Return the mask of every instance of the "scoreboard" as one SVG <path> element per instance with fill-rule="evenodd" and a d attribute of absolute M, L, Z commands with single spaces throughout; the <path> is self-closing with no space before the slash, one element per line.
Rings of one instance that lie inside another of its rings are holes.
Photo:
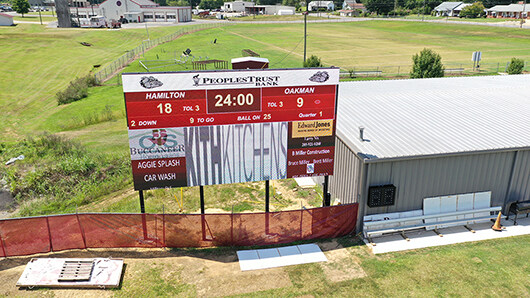
<path fill-rule="evenodd" d="M 130 148 L 135 189 L 139 190 L 164 187 L 173 187 L 233 183 L 309 176 L 332 175 L 333 169 L 336 105 L 339 68 L 320 68 L 314 69 L 252 70 L 155 73 L 127 73 L 122 76 L 126 108 Z"/>

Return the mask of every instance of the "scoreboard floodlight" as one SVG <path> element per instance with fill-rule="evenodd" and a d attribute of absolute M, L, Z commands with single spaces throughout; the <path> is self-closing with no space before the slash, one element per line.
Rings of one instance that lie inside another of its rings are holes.
<path fill-rule="evenodd" d="M 136 191 L 157 188 L 221 184 L 303 177 L 333 175 L 336 107 L 339 76 L 339 68 L 320 68 L 316 69 L 298 69 L 153 73 L 127 73 L 122 75 L 127 115 L 127 121 L 134 184 Z"/>

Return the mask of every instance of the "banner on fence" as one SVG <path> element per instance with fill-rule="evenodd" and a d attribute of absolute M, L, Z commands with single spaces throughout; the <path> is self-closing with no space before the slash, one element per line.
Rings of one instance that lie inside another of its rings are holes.
<path fill-rule="evenodd" d="M 355 231 L 358 204 L 351 204 L 309 209 L 264 213 L 218 214 L 79 214 L 0 220 L 0 257 L 17 256 L 71 249 L 98 248 L 157 247 L 199 247 L 269 245 L 304 240 L 331 238 L 347 235 Z"/>
<path fill-rule="evenodd" d="M 222 184 L 300 177 L 333 175 L 333 169 L 337 88 L 339 77 L 339 68 L 262 70 L 123 74 L 123 89 L 125 94 L 131 159 L 135 189 L 140 190 L 156 188 Z"/>

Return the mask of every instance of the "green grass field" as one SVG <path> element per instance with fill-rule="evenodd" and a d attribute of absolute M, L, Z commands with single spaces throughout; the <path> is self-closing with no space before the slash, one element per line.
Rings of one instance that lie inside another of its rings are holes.
<path fill-rule="evenodd" d="M 8 186 L 21 194 L 21 215 L 29 215 L 74 212 L 138 212 L 137 194 L 132 189 L 123 96 L 119 78 L 112 78 L 102 86 L 90 88 L 88 98 L 58 107 L 54 93 L 65 88 L 72 79 L 93 72 L 95 64 L 105 65 L 146 39 L 145 29 L 125 30 L 48 29 L 36 24 L 20 24 L 15 27 L 0 27 L 0 52 L 3 58 L 0 69 L 4 75 L 0 83 L 0 135 L 0 162 L 24 153 L 27 159 L 8 168 L 0 167 L 0 176 L 8 177 Z M 530 297 L 530 235 L 493 240 L 373 256 L 356 238 L 348 237 L 320 243 L 336 250 L 339 243 L 346 253 L 328 263 L 308 264 L 263 271 L 255 275 L 239 272 L 233 247 L 203 250 L 183 249 L 157 252 L 160 258 L 148 257 L 143 253 L 120 251 L 104 252 L 115 257 L 125 257 L 127 266 L 122 287 L 108 294 L 118 296 L 195 296 L 216 283 L 227 289 L 247 289 L 247 292 L 206 292 L 215 295 L 250 296 L 254 297 L 347 296 L 387 297 L 414 296 L 422 297 L 443 296 L 471 297 L 486 296 Z M 325 64 L 344 68 L 410 64 L 411 56 L 426 47 L 436 50 L 446 63 L 469 63 L 471 52 L 481 49 L 485 63 L 506 63 L 512 56 L 530 60 L 530 31 L 518 29 L 408 22 L 369 21 L 349 23 L 308 24 L 308 54 L 320 56 Z M 170 59 L 187 48 L 196 56 L 227 60 L 241 56 L 241 50 L 248 48 L 270 59 L 271 67 L 301 67 L 303 54 L 303 24 L 240 24 L 193 33 L 146 52 L 144 60 Z M 263 182 L 225 186 L 206 187 L 206 206 L 226 212 L 242 212 L 263 209 Z M 198 188 L 188 188 L 183 191 L 182 211 L 174 196 L 180 197 L 179 189 L 150 191 L 146 193 L 147 212 L 197 212 L 198 207 Z M 310 206 L 318 206 L 320 189 L 298 190 L 292 180 L 274 181 L 272 202 L 273 208 L 291 207 L 303 199 Z M 0 260 L 0 284 L 0 295 L 33 295 L 37 296 L 76 295 L 82 291 L 60 293 L 47 289 L 21 293 L 14 285 L 22 272 L 22 261 Z M 151 39 L 175 32 L 175 27 L 150 28 Z M 260 280 L 280 280 L 279 286 L 263 289 L 244 288 L 258 284 Z M 40 137 L 45 131 L 76 140 L 81 146 L 52 137 Z M 129 72 L 144 71 L 136 60 L 123 71 Z M 334 282 L 332 277 L 353 272 L 361 275 Z M 186 70 L 185 66 L 172 65 L 159 71 Z M 97 252 L 75 252 L 75 256 L 93 257 Z M 87 296 L 101 295 L 101 290 L 95 290 Z M 80 42 L 90 42 L 92 47 L 81 46 Z"/>
<path fill-rule="evenodd" d="M 350 237 L 318 241 L 328 258 L 327 262 L 298 265 L 261 270 L 240 272 L 235 251 L 246 248 L 185 249 L 159 250 L 95 250 L 58 253 L 60 257 L 92 257 L 102 255 L 124 258 L 125 270 L 121 287 L 104 293 L 110 296 L 123 297 L 226 297 L 441 297 L 530 297 L 530 266 L 528 262 L 530 251 L 530 235 L 428 248 L 373 256 L 358 238 Z M 19 290 L 14 286 L 30 257 L 0 261 L 0 280 L 5 286 L 0 288 L 0 295 L 11 296 L 33 295 L 38 296 L 101 296 L 101 290 L 76 290 L 51 289 Z"/>
<path fill-rule="evenodd" d="M 128 148 L 123 97 L 119 77 L 112 78 L 102 86 L 91 88 L 88 97 L 78 102 L 57 106 L 55 95 L 59 90 L 63 90 L 71 80 L 95 71 L 93 64 L 105 65 L 141 43 L 147 37 L 144 29 L 129 30 L 81 29 L 48 29 L 36 24 L 20 24 L 18 27 L 0 27 L 0 51 L 5 59 L 0 68 L 7 76 L 0 83 L 2 94 L 0 98 L 0 122 L 2 126 L 0 133 L 5 140 L 15 141 L 45 132 L 57 133 L 80 142 L 91 151 L 123 158 L 127 156 Z M 490 63 L 504 65 L 512 56 L 530 60 L 530 31 L 513 28 L 502 28 L 414 22 L 379 21 L 366 21 L 347 23 L 308 23 L 307 54 L 320 56 L 325 65 L 338 66 L 345 70 L 355 68 L 359 69 L 391 65 L 402 65 L 402 74 L 411 62 L 411 56 L 426 47 L 440 53 L 446 65 L 462 63 L 469 64 L 472 51 L 481 50 L 484 64 Z M 205 30 L 186 35 L 148 51 L 141 60 L 151 60 L 149 65 L 168 63 L 159 61 L 177 58 L 183 50 L 190 48 L 196 57 L 229 60 L 241 56 L 242 49 L 250 49 L 269 59 L 271 68 L 301 67 L 303 58 L 303 24 L 240 24 Z M 121 205 L 125 210 L 133 210 L 133 199 L 126 196 L 109 205 L 93 207 L 99 211 L 104 209 L 117 211 Z M 152 39 L 175 32 L 179 27 L 150 28 L 150 35 Z M 191 64 L 185 65 L 170 65 L 153 70 L 160 71 L 191 70 Z M 144 72 L 144 68 L 136 60 L 122 71 L 128 72 Z M 160 193 L 153 200 L 169 201 L 170 197 Z M 90 42 L 92 47 L 83 46 L 79 42 Z M 95 200 L 103 200 L 106 195 Z"/>
<path fill-rule="evenodd" d="M 21 17 L 15 17 L 13 18 L 16 24 L 18 20 L 19 21 L 38 22 L 40 22 L 41 18 L 42 18 L 43 23 L 46 22 L 58 21 L 56 17 L 42 15 L 42 17 L 32 15 L 30 16 L 25 15 L 27 16 Z"/>

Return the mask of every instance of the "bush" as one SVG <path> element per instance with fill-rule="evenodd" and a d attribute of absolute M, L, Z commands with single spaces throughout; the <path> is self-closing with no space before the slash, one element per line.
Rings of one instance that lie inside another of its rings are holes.
<path fill-rule="evenodd" d="M 17 216 L 39 215 L 75 211 L 76 206 L 80 206 L 99 199 L 130 184 L 130 161 L 128 157 L 123 155 L 103 155 L 88 151 L 79 144 L 59 136 L 53 135 L 48 135 L 38 138 L 29 138 L 16 143 L 2 145 L 0 149 L 1 156 L 17 156 L 23 154 L 26 158 L 8 167 L 0 167 L 0 179 L 5 181 L 20 208 Z"/>
<path fill-rule="evenodd" d="M 411 78 L 425 78 L 444 77 L 444 67 L 441 61 L 441 56 L 433 51 L 429 49 L 423 49 L 420 53 L 413 56 L 412 58 L 413 62 L 413 66 L 410 75 Z"/>
<path fill-rule="evenodd" d="M 84 77 L 77 78 L 69 83 L 68 87 L 64 91 L 60 91 L 56 94 L 57 98 L 58 105 L 66 104 L 69 103 L 80 100 L 88 96 L 88 87 L 92 87 L 98 85 L 97 81 L 93 75 L 88 75 Z"/>
<path fill-rule="evenodd" d="M 306 68 L 317 67 L 322 67 L 321 59 L 314 55 L 313 55 L 310 57 L 305 61 L 303 66 Z"/>
<path fill-rule="evenodd" d="M 480 2 L 476 2 L 471 5 L 464 7 L 461 11 L 459 15 L 459 17 L 473 18 L 477 18 L 482 16 L 486 13 L 484 13 L 485 8 L 483 4 Z"/>
<path fill-rule="evenodd" d="M 516 58 L 512 58 L 512 59 L 507 69 L 507 73 L 510 74 L 521 74 L 523 70 L 524 66 L 524 61 L 521 59 Z"/>

